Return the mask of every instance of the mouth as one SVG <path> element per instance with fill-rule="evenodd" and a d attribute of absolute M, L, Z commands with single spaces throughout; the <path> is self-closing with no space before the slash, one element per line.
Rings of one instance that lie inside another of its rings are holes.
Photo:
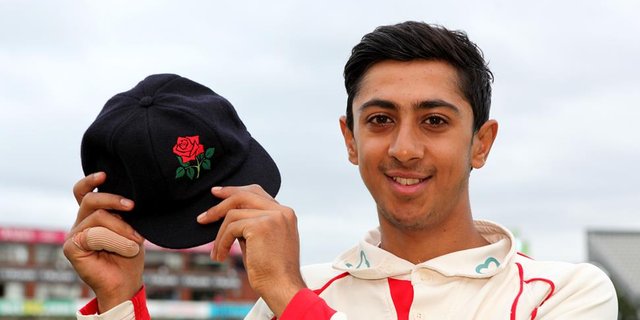
<path fill-rule="evenodd" d="M 422 169 L 414 169 L 412 170 L 408 169 L 404 170 L 401 168 L 383 168 L 382 172 L 386 177 L 386 178 L 389 183 L 390 190 L 398 195 L 405 196 L 414 196 L 425 191 L 429 183 L 435 175 L 434 170 L 429 170 L 428 168 Z"/>
<path fill-rule="evenodd" d="M 402 185 L 405 186 L 410 186 L 418 184 L 422 182 L 427 179 L 410 178 L 396 177 L 398 176 L 394 177 L 391 177 L 391 179 L 397 183 Z"/>

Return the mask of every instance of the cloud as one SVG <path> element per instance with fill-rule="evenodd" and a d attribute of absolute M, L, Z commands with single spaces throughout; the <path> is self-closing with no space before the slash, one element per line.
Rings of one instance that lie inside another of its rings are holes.
<path fill-rule="evenodd" d="M 47 230 L 69 230 L 75 219 L 78 207 L 69 191 L 68 195 L 58 192 L 54 192 L 50 189 L 26 188 L 22 188 L 0 184 L 0 201 L 1 223 L 3 226 L 18 227 L 25 227 L 30 228 L 35 227 Z"/>
<path fill-rule="evenodd" d="M 253 136 L 268 149 L 282 170 L 283 185 L 278 201 L 294 208 L 299 215 L 303 262 L 325 262 L 360 239 L 376 222 L 375 207 L 354 166 L 348 163 L 337 121 L 344 112 L 346 98 L 342 81 L 342 69 L 351 49 L 363 35 L 379 25 L 414 19 L 444 24 L 453 29 L 463 29 L 482 48 L 495 75 L 493 115 L 500 123 L 499 136 L 486 168 L 473 172 L 471 191 L 475 216 L 493 219 L 520 230 L 529 239 L 537 257 L 577 261 L 585 259 L 583 235 L 586 227 L 639 227 L 633 215 L 638 212 L 639 175 L 634 168 L 640 157 L 637 145 L 638 96 L 640 43 L 628 37 L 640 33 L 640 23 L 635 17 L 639 4 L 630 1 L 582 2 L 578 5 L 544 1 L 527 4 L 497 0 L 488 2 L 433 3 L 412 1 L 391 4 L 384 1 L 303 3 L 295 1 L 228 3 L 224 6 L 202 1 L 81 2 L 63 1 L 49 4 L 30 1 L 5 1 L 0 4 L 0 67 L 3 73 L 0 83 L 0 140 L 3 150 L 0 159 L 0 224 L 31 223 L 67 228 L 76 211 L 71 185 L 83 175 L 79 158 L 80 138 L 108 98 L 132 87 L 150 73 L 175 72 L 207 85 L 232 101 Z"/>

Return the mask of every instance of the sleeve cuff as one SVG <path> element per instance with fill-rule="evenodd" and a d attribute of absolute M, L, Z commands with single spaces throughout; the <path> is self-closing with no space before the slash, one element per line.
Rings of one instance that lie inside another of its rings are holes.
<path fill-rule="evenodd" d="M 306 320 L 329 319 L 337 312 L 327 305 L 326 302 L 315 293 L 309 289 L 305 288 L 300 290 L 293 298 L 286 307 L 283 313 L 279 319 L 284 320 L 302 319 Z"/>
<path fill-rule="evenodd" d="M 77 312 L 77 320 L 134 320 L 132 319 L 140 320 L 150 320 L 150 316 L 147 308 L 145 287 L 143 286 L 131 300 L 126 301 L 111 309 L 101 314 L 98 314 L 98 306 L 97 299 L 94 298 Z"/>

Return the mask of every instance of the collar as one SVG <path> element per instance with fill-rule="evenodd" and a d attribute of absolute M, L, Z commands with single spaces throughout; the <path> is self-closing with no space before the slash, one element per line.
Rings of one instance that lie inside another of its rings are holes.
<path fill-rule="evenodd" d="M 371 230 L 359 244 L 339 256 L 333 263 L 333 268 L 350 273 L 354 277 L 365 279 L 378 279 L 405 276 L 421 269 L 429 269 L 448 277 L 458 276 L 472 278 L 489 278 L 502 271 L 515 254 L 515 240 L 511 232 L 504 227 L 496 223 L 484 220 L 476 220 L 473 225 L 490 244 L 480 247 L 458 251 L 437 257 L 419 264 L 414 264 L 398 257 L 378 247 L 380 243 L 381 237 L 379 228 Z"/>

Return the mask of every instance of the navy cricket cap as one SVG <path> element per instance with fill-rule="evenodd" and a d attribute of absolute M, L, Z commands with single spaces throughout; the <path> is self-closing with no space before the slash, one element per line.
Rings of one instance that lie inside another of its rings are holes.
<path fill-rule="evenodd" d="M 81 146 L 82 167 L 85 174 L 102 171 L 107 173 L 106 182 L 97 189 L 101 192 L 114 193 L 136 201 L 134 209 L 129 212 L 118 212 L 126 222 L 148 240 L 160 246 L 175 249 L 193 247 L 213 241 L 222 221 L 205 225 L 198 224 L 195 217 L 221 201 L 213 196 L 210 191 L 213 186 L 235 186 L 251 184 L 258 184 L 274 198 L 280 187 L 280 176 L 278 168 L 270 156 L 249 133 L 230 102 L 207 87 L 180 76 L 171 74 L 150 75 L 129 91 L 117 94 L 107 102 L 98 116 L 84 134 Z"/>

